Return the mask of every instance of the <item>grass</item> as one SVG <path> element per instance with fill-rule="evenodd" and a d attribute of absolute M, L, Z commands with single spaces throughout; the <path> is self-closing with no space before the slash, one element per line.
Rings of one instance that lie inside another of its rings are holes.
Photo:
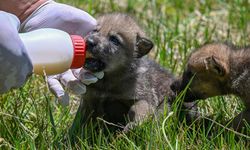
<path fill-rule="evenodd" d="M 24 87 L 0 96 L 0 149 L 100 149 L 186 149 L 248 149 L 250 145 L 248 140 L 242 136 L 237 136 L 234 132 L 224 128 L 220 128 L 217 132 L 211 132 L 202 128 L 191 130 L 188 128 L 194 128 L 185 124 L 179 125 L 176 118 L 177 114 L 176 108 L 173 109 L 173 114 L 169 116 L 166 114 L 158 121 L 150 119 L 127 135 L 105 134 L 103 130 L 93 131 L 95 124 L 91 124 L 85 129 L 83 134 L 86 138 L 74 147 L 70 145 L 66 137 L 69 127 L 71 126 L 78 103 L 77 97 L 72 97 L 70 107 L 61 107 L 55 104 L 56 100 L 47 88 L 43 78 L 33 75 L 29 80 Z M 230 41 L 235 44 L 241 46 L 250 44 L 250 4 L 249 0 L 187 0 L 151 0 L 147 1 L 141 0 L 76 0 L 72 1 L 68 0 L 58 0 L 61 2 L 66 3 L 85 10 L 95 17 L 101 14 L 116 11 L 129 13 L 137 18 L 138 22 L 142 25 L 155 44 L 154 51 L 149 55 L 163 66 L 171 71 L 177 76 L 181 74 L 188 54 L 195 48 L 209 41 Z M 216 121 L 223 122 L 237 115 L 244 107 L 237 97 L 230 96 L 211 98 L 211 101 L 203 101 L 199 103 L 199 110 L 204 116 L 215 114 L 222 117 L 218 117 Z"/>

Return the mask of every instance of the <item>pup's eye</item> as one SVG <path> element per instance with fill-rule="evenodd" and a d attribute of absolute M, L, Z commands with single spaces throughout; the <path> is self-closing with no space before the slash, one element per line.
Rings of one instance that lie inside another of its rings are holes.
<path fill-rule="evenodd" d="M 120 45 L 120 41 L 119 40 L 116 36 L 112 35 L 109 37 L 109 41 L 113 43 L 113 44 L 117 46 Z"/>

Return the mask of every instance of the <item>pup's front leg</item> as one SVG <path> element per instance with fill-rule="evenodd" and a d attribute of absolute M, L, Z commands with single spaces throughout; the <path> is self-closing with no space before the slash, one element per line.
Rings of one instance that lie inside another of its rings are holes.
<path fill-rule="evenodd" d="M 153 114 L 154 110 L 154 109 L 153 105 L 149 104 L 148 102 L 144 100 L 139 100 L 141 101 L 137 101 L 134 105 L 132 105 L 128 113 L 129 122 L 127 124 L 123 130 L 125 132 L 127 132 L 133 128 L 137 125 L 141 124 L 150 114 Z"/>

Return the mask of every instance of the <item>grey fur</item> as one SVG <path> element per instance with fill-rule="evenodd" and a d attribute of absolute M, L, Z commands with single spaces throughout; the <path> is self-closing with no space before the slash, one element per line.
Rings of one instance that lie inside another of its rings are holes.
<path fill-rule="evenodd" d="M 83 126 L 87 122 L 89 118 L 95 119 L 97 117 L 101 117 L 109 122 L 126 125 L 124 129 L 126 131 L 135 125 L 141 122 L 150 115 L 152 115 L 158 111 L 161 106 L 161 109 L 165 100 L 175 98 L 175 93 L 171 90 L 170 86 L 175 79 L 173 75 L 153 61 L 143 56 L 149 52 L 153 46 L 151 41 L 147 37 L 135 21 L 130 16 L 123 14 L 110 14 L 102 16 L 98 19 L 99 27 L 96 32 L 89 36 L 87 40 L 92 43 L 90 51 L 96 59 L 103 61 L 105 65 L 104 71 L 105 73 L 104 78 L 100 80 L 95 84 L 88 85 L 86 94 L 82 95 L 81 103 L 78 110 L 77 115 L 72 128 L 75 132 L 79 126 Z M 119 42 L 118 46 L 113 44 L 115 40 L 109 37 L 118 34 Z M 129 122 L 127 123 L 125 118 L 128 118 Z"/>

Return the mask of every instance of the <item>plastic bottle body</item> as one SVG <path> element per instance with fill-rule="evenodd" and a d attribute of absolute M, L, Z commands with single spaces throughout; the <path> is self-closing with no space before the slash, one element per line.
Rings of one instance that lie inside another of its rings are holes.
<path fill-rule="evenodd" d="M 51 75 L 61 73 L 69 69 L 72 63 L 74 56 L 74 47 L 70 35 L 63 31 L 57 30 L 58 29 L 54 29 L 44 28 L 46 29 L 41 29 L 26 33 L 23 33 L 19 34 L 21 39 L 23 42 L 26 48 L 28 54 L 32 62 L 34 70 L 34 73 L 37 74 L 43 75 L 45 71 L 46 75 Z"/>

